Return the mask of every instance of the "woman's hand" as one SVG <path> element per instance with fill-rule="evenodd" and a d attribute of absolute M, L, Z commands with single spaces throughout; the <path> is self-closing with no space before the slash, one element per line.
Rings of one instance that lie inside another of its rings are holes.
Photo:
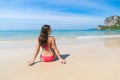
<path fill-rule="evenodd" d="M 60 59 L 60 62 L 64 64 L 66 64 L 66 61 L 64 59 Z"/>
<path fill-rule="evenodd" d="M 28 61 L 28 66 L 30 66 L 34 65 L 34 62 L 32 62 Z"/>

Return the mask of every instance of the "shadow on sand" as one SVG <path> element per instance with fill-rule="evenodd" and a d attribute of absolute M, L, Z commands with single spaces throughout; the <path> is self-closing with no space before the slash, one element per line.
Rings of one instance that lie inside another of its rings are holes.
<path fill-rule="evenodd" d="M 69 54 L 63 54 L 60 56 L 64 59 L 65 59 L 69 56 L 71 55 Z M 57 58 L 56 56 L 55 61 L 58 60 L 58 56 Z"/>

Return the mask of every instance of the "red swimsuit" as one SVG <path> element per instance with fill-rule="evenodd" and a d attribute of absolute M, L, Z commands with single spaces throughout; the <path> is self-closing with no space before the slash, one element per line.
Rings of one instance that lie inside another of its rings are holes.
<path fill-rule="evenodd" d="M 42 56 L 41 54 L 40 58 L 45 62 L 50 62 L 54 60 L 55 58 L 55 54 L 51 56 Z M 43 48 L 48 51 L 49 51 L 50 46 L 49 48 L 49 46 L 44 46 Z"/>

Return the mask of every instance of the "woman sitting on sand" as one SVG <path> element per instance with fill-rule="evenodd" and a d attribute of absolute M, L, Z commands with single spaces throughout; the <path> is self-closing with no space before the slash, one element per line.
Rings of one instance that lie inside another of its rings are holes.
<path fill-rule="evenodd" d="M 43 25 L 41 29 L 41 31 L 40 36 L 39 36 L 37 41 L 36 50 L 34 55 L 32 61 L 29 62 L 29 66 L 33 65 L 36 58 L 40 50 L 40 47 L 42 47 L 42 52 L 40 56 L 41 60 L 44 62 L 49 62 L 54 61 L 56 56 L 58 57 L 61 63 L 65 63 L 67 62 L 63 59 L 61 57 L 58 50 L 56 45 L 55 38 L 53 36 L 49 36 L 51 33 L 51 29 L 49 25 Z"/>

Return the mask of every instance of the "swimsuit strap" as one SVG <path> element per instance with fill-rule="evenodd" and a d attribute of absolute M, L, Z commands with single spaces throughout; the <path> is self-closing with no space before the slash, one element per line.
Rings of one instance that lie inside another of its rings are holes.
<path fill-rule="evenodd" d="M 48 51 L 49 51 L 50 46 L 46 45 L 47 46 L 43 46 L 44 49 Z"/>

